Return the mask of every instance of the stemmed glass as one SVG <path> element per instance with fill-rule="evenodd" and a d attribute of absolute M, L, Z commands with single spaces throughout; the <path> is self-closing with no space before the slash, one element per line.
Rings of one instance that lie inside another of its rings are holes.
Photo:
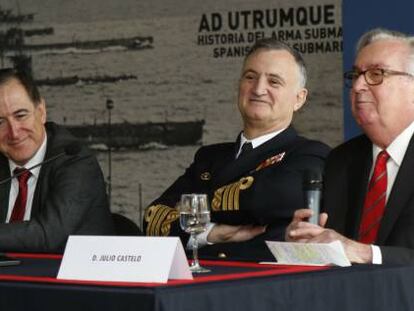
<path fill-rule="evenodd" d="M 205 231 L 210 221 L 210 214 L 207 196 L 206 194 L 191 194 L 184 194 L 181 196 L 181 200 L 179 204 L 180 220 L 180 227 L 191 236 L 193 255 L 193 260 L 190 265 L 190 270 L 194 273 L 203 273 L 211 271 L 201 266 L 200 266 L 198 258 L 198 245 L 197 234 L 201 233 Z"/>

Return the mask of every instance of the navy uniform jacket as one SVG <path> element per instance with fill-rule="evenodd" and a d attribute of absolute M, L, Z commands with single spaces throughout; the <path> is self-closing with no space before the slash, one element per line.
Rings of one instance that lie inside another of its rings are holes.
<path fill-rule="evenodd" d="M 264 240 L 282 240 L 285 228 L 290 222 L 295 210 L 304 207 L 304 198 L 302 188 L 302 181 L 303 171 L 308 169 L 317 170 L 323 170 L 324 162 L 330 148 L 319 142 L 309 140 L 299 136 L 293 128 L 288 128 L 272 139 L 254 149 L 242 158 L 235 160 L 235 155 L 238 149 L 238 143 L 224 143 L 202 147 L 198 150 L 190 167 L 157 199 L 146 209 L 144 220 L 144 228 L 146 235 L 165 236 L 180 236 L 185 246 L 188 240 L 188 235 L 179 228 L 179 216 L 176 206 L 182 193 L 208 193 L 211 205 L 211 222 L 235 225 L 245 224 L 268 225 L 266 232 L 252 240 L 246 242 L 232 243 L 220 243 L 201 248 L 200 254 L 209 257 L 223 256 L 242 259 L 271 259 L 272 257 L 265 244 Z"/>
<path fill-rule="evenodd" d="M 327 226 L 352 239 L 357 239 L 365 197 L 367 190 L 370 172 L 372 165 L 372 142 L 363 134 L 334 149 L 328 158 L 325 171 L 324 206 L 329 215 Z M 383 263 L 414 263 L 414 141 L 412 137 L 387 201 L 384 214 L 375 244 L 380 246 L 383 258 Z"/>
<path fill-rule="evenodd" d="M 9 251 L 61 252 L 64 248 L 69 235 L 74 234 L 90 235 L 113 234 L 113 225 L 108 205 L 103 177 L 97 160 L 86 147 L 82 147 L 79 153 L 74 155 L 65 155 L 41 167 L 39 178 L 35 190 L 30 221 L 5 224 L 9 200 L 10 182 L 0 185 L 0 250 Z M 75 139 L 65 130 L 52 123 L 47 123 L 46 127 L 48 138 L 45 160 L 63 152 L 65 147 L 74 143 Z M 7 158 L 0 154 L 0 181 L 10 176 L 10 171 Z"/>

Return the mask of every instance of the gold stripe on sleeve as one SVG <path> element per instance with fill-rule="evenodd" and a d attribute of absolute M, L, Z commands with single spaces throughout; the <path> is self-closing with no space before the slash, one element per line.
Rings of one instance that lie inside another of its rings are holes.
<path fill-rule="evenodd" d="M 145 213 L 144 220 L 147 222 L 146 235 L 151 236 L 169 236 L 171 228 L 171 223 L 175 221 L 179 218 L 179 214 L 177 209 L 166 206 L 166 205 L 159 204 L 157 205 L 153 205 L 147 208 Z"/>
<path fill-rule="evenodd" d="M 240 192 L 250 188 L 254 181 L 254 179 L 252 176 L 248 176 L 242 178 L 238 181 L 234 183 L 226 185 L 218 189 L 214 193 L 214 197 L 211 204 L 212 211 L 235 211 L 240 209 Z"/>

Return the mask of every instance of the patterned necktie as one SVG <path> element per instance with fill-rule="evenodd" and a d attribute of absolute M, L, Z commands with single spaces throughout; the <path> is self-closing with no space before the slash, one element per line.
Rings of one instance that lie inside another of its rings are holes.
<path fill-rule="evenodd" d="M 250 152 L 252 149 L 253 151 L 253 147 L 251 142 L 245 142 L 242 147 L 241 150 L 240 154 L 239 154 L 238 158 L 240 158 L 244 156 Z"/>
<path fill-rule="evenodd" d="M 376 241 L 378 231 L 384 211 L 386 202 L 387 178 L 387 173 L 386 164 L 389 158 L 389 156 L 387 152 L 383 150 L 378 155 L 376 160 L 374 169 L 368 188 L 367 194 L 365 199 L 362 217 L 359 232 L 359 241 L 365 243 L 370 244 Z"/>
<path fill-rule="evenodd" d="M 16 168 L 13 173 L 16 174 L 21 174 L 17 177 L 19 185 L 19 191 L 14 206 L 9 222 L 16 222 L 23 221 L 26 207 L 28 189 L 27 182 L 31 175 L 30 171 L 24 168 Z"/>

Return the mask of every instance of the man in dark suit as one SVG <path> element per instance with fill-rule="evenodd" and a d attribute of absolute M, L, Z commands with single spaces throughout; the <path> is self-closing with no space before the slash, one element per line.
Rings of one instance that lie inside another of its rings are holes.
<path fill-rule="evenodd" d="M 239 95 L 238 106 L 245 125 L 236 143 L 223 143 L 203 147 L 198 150 L 190 167 L 157 199 L 147 208 L 144 220 L 145 234 L 150 235 L 169 235 L 180 236 L 185 245 L 189 236 L 181 230 L 179 224 L 179 213 L 176 205 L 183 193 L 207 193 L 211 202 L 211 224 L 206 232 L 198 237 L 205 246 L 200 249 L 200 253 L 205 256 L 252 259 L 272 259 L 264 240 L 283 240 L 283 233 L 295 209 L 303 207 L 304 199 L 302 190 L 303 176 L 307 170 L 322 170 L 329 148 L 324 144 L 298 136 L 291 124 L 294 112 L 300 109 L 306 100 L 306 71 L 302 56 L 281 41 L 265 39 L 257 42 L 245 59 L 239 84 Z M 251 151 L 244 151 L 249 144 Z"/>
<path fill-rule="evenodd" d="M 0 154 L 0 206 L 0 250 L 7 251 L 59 252 L 63 250 L 68 236 L 72 234 L 113 234 L 112 222 L 108 206 L 102 174 L 96 159 L 87 148 L 80 146 L 67 131 L 52 123 L 46 123 L 46 106 L 31 78 L 26 74 L 13 69 L 0 69 Z M 56 159 L 29 171 L 26 169 L 46 160 L 56 157 Z M 11 178 L 15 174 L 19 176 Z"/>
<path fill-rule="evenodd" d="M 382 29 L 376 29 L 367 33 L 361 38 L 357 47 L 357 55 L 352 71 L 345 73 L 345 78 L 351 88 L 352 114 L 365 133 L 351 140 L 334 149 L 328 158 L 325 171 L 324 208 L 326 212 L 320 215 L 320 227 L 303 221 L 312 213 L 308 210 L 298 210 L 286 233 L 286 239 L 290 241 L 315 242 L 329 242 L 339 239 L 343 244 L 347 255 L 351 262 L 360 263 L 414 263 L 414 142 L 413 138 L 414 126 L 414 39 L 403 34 Z"/>

